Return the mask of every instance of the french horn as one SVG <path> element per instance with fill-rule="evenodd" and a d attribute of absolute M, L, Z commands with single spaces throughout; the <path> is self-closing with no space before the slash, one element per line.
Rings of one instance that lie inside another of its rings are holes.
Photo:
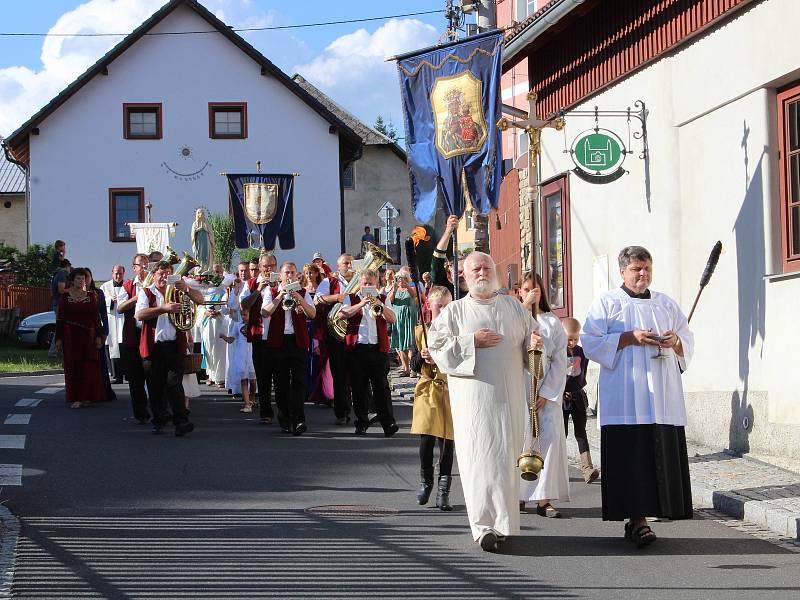
<path fill-rule="evenodd" d="M 531 376 L 530 417 L 532 432 L 531 444 L 518 456 L 517 463 L 521 478 L 526 481 L 533 481 L 538 479 L 540 473 L 544 466 L 544 459 L 541 453 L 539 437 L 540 434 L 538 416 L 536 408 L 536 400 L 538 396 L 538 391 L 543 375 L 543 351 L 539 348 L 528 348 L 528 365 Z"/>

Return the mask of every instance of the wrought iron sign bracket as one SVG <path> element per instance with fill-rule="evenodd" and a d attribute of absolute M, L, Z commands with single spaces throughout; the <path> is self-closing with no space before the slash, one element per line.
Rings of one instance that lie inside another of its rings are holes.
<path fill-rule="evenodd" d="M 600 131 L 599 122 L 601 118 L 625 118 L 628 125 L 628 145 L 624 152 L 628 154 L 635 154 L 631 149 L 631 138 L 642 141 L 642 150 L 639 155 L 639 159 L 645 160 L 648 156 L 647 117 L 647 109 L 644 101 L 636 100 L 634 104 L 634 108 L 628 107 L 624 110 L 601 110 L 596 106 L 591 110 L 568 110 L 550 114 L 551 120 L 567 117 L 584 118 L 594 118 L 595 124 L 594 128 L 595 132 Z M 638 129 L 631 131 L 631 124 L 633 118 L 639 121 Z M 565 152 L 571 152 L 565 148 Z"/>

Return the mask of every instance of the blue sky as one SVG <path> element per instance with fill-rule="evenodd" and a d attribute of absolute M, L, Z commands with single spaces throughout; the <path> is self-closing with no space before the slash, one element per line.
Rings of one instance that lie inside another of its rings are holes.
<path fill-rule="evenodd" d="M 382 63 L 383 56 L 436 43 L 446 24 L 443 13 L 396 20 L 247 33 L 243 36 L 287 73 L 299 72 L 364 121 L 371 125 L 378 114 L 391 117 L 400 130 L 399 95 L 393 65 Z M 78 38 L 0 37 L 0 135 L 7 135 L 122 38 Z M 167 0 L 29 0 L 4 6 L 0 32 L 129 32 Z M 200 0 L 203 4 L 228 24 L 237 27 L 285 25 L 390 15 L 443 9 L 445 0 L 349 0 L 339 3 L 319 0 Z"/>

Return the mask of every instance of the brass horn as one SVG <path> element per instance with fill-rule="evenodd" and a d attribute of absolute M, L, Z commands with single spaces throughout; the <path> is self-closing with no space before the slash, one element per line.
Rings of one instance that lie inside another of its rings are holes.
<path fill-rule="evenodd" d="M 543 376 L 542 350 L 538 348 L 528 348 L 528 365 L 531 376 L 530 416 L 532 432 L 531 446 L 527 448 L 519 456 L 517 462 L 522 480 L 535 481 L 544 466 L 544 459 L 541 454 L 539 443 L 539 423 L 536 407 L 539 385 Z"/>
<path fill-rule="evenodd" d="M 341 292 L 346 295 L 358 293 L 360 286 L 361 272 L 368 269 L 377 270 L 383 265 L 387 263 L 391 263 L 393 259 L 381 248 L 368 242 L 364 242 L 366 252 L 364 256 L 362 269 L 354 274 L 352 278 Z M 337 303 L 332 307 L 328 317 L 328 328 L 332 335 L 344 342 L 347 326 L 347 321 L 338 314 L 342 307 L 342 303 Z"/>
<path fill-rule="evenodd" d="M 167 255 L 160 261 L 148 265 L 148 271 L 143 283 L 143 287 L 150 287 L 153 282 L 153 274 L 160 264 L 166 262 L 171 265 L 178 264 L 180 260 L 175 250 L 168 246 L 167 247 Z"/>
<path fill-rule="evenodd" d="M 168 285 L 165 294 L 165 302 L 170 303 L 176 302 L 181 304 L 181 309 L 179 313 L 169 313 L 169 320 L 178 331 L 186 331 L 192 328 L 195 322 L 197 309 L 195 304 L 186 292 L 179 290 L 173 285 Z M 182 277 L 194 268 L 201 265 L 185 251 L 183 258 L 178 266 L 173 274 Z"/>

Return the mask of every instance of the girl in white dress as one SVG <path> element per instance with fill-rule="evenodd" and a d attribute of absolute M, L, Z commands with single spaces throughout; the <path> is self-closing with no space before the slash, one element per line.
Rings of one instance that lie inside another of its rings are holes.
<path fill-rule="evenodd" d="M 226 381 L 233 395 L 241 394 L 243 401 L 243 406 L 239 411 L 245 413 L 252 413 L 256 387 L 256 377 L 252 359 L 252 347 L 242 330 L 245 324 L 242 314 L 240 302 L 240 294 L 245 288 L 245 284 L 238 278 L 228 292 L 227 304 L 223 311 L 226 315 L 227 333 L 221 333 L 220 337 L 228 344 L 226 351 Z"/>
<path fill-rule="evenodd" d="M 566 346 L 567 338 L 559 318 L 552 313 L 540 275 L 528 274 L 520 285 L 519 293 L 525 307 L 533 311 L 539 324 L 539 331 L 544 339 L 543 374 L 538 391 L 537 406 L 540 435 L 539 439 L 544 465 L 537 481 L 521 481 L 520 509 L 524 509 L 525 502 L 537 500 L 536 511 L 538 515 L 559 518 L 562 514 L 551 504 L 553 500 L 570 501 L 567 454 L 563 423 L 562 400 L 566 380 L 567 364 Z M 525 448 L 529 447 L 532 437 L 530 415 L 526 410 Z M 526 388 L 529 399 L 531 382 L 530 374 L 526 371 Z"/>

